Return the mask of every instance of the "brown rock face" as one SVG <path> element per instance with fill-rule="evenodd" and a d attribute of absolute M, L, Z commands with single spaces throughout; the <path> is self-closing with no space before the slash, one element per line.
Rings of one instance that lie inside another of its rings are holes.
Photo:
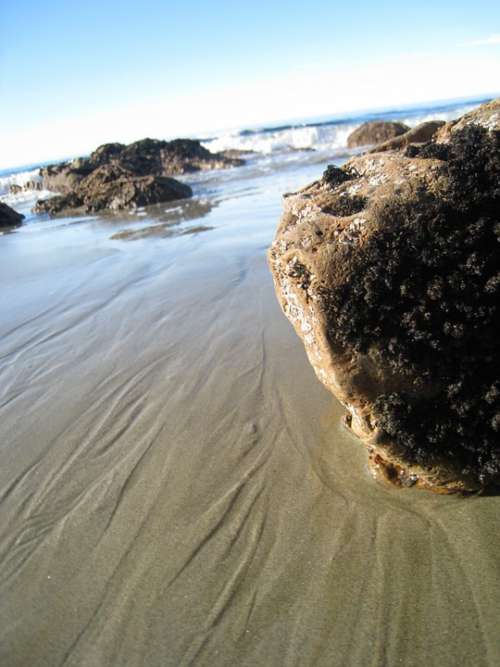
<path fill-rule="evenodd" d="M 0 228 L 11 228 L 19 226 L 24 218 L 23 214 L 20 214 L 10 207 L 4 203 L 0 201 Z"/>
<path fill-rule="evenodd" d="M 44 200 L 39 200 L 35 207 L 35 212 L 54 214 L 74 211 L 90 213 L 106 209 L 115 210 L 127 209 L 190 197 L 193 193 L 190 187 L 171 178 L 156 176 L 151 176 L 136 177 L 115 167 L 105 165 L 98 168 L 86 178 L 82 180 L 72 192 Z"/>
<path fill-rule="evenodd" d="M 38 200 L 34 211 L 53 214 L 72 211 L 93 212 L 105 209 L 118 210 L 178 199 L 192 196 L 191 187 L 167 177 L 171 175 L 245 164 L 242 159 L 211 153 L 196 140 L 180 139 L 168 142 L 151 139 L 144 139 L 128 145 L 112 143 L 100 146 L 87 158 L 78 158 L 70 162 L 49 166 L 41 169 L 42 187 L 62 194 L 49 200 Z"/>
<path fill-rule="evenodd" d="M 204 170 L 244 165 L 243 159 L 212 153 L 202 146 L 198 140 L 182 139 L 164 141 L 147 138 L 128 145 L 116 143 L 105 144 L 99 147 L 87 158 L 78 158 L 72 161 L 49 166 L 40 170 L 42 188 L 63 194 L 72 192 L 81 181 L 99 167 L 106 165 L 113 165 L 135 176 L 171 176 Z"/>
<path fill-rule="evenodd" d="M 399 122 L 387 121 L 370 121 L 364 123 L 350 134 L 347 140 L 347 144 L 348 148 L 360 147 L 361 146 L 378 144 L 382 142 L 405 133 L 410 129 L 407 125 Z"/>
<path fill-rule="evenodd" d="M 448 142 L 409 146 L 406 152 L 386 151 L 355 157 L 340 169 L 330 166 L 320 180 L 285 198 L 285 210 L 268 256 L 280 305 L 304 343 L 310 361 L 319 379 L 348 409 L 347 423 L 366 445 L 372 470 L 394 484 L 427 488 L 444 493 L 474 491 L 500 480 L 500 123 L 494 120 L 499 101 L 487 109 L 489 120 L 475 124 L 475 119 L 485 119 L 484 106 L 466 118 L 441 129 Z"/>

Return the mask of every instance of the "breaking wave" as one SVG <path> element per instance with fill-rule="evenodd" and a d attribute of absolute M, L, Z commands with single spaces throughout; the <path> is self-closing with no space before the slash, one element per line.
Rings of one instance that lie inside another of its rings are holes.
<path fill-rule="evenodd" d="M 212 152 L 228 150 L 236 150 L 266 154 L 278 153 L 301 150 L 313 150 L 335 152 L 346 148 L 348 135 L 367 120 L 396 120 L 404 123 L 411 127 L 428 120 L 452 120 L 475 108 L 483 100 L 466 103 L 450 104 L 412 110 L 396 110 L 362 115 L 355 117 L 307 123 L 285 125 L 258 129 L 245 129 L 227 133 L 204 141 L 203 145 Z"/>
<path fill-rule="evenodd" d="M 2 197 L 11 193 L 11 186 L 18 186 L 24 189 L 30 182 L 37 183 L 41 182 L 41 179 L 39 175 L 39 169 L 27 170 L 0 176 L 0 196 Z"/>
<path fill-rule="evenodd" d="M 335 150 L 346 146 L 348 135 L 358 126 L 355 124 L 333 125 L 310 125 L 282 128 L 274 130 L 264 130 L 260 132 L 243 131 L 237 133 L 224 135 L 204 143 L 205 147 L 214 152 L 233 149 L 266 154 L 296 150 L 307 150 L 319 147 Z"/>

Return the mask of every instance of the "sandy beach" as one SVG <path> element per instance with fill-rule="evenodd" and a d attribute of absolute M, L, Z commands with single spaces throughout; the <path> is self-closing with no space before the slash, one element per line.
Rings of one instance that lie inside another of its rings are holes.
<path fill-rule="evenodd" d="M 278 307 L 265 255 L 281 212 L 281 194 L 317 178 L 325 165 L 312 162 L 269 173 L 248 168 L 200 177 L 194 200 L 178 205 L 158 206 L 136 215 L 30 221 L 20 232 L 0 237 L 0 272 L 3 288 L 0 328 L 0 663 L 6 667 L 101 666 L 283 666 L 496 665 L 500 660 L 500 636 L 498 630 L 500 561 L 499 499 L 495 497 L 442 497 L 415 490 L 398 490 L 375 483 L 368 473 L 364 448 L 341 426 L 342 409 L 315 378 L 301 344 Z"/>

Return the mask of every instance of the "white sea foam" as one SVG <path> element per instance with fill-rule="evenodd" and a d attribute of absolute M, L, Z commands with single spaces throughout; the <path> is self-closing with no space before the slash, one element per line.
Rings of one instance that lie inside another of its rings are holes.
<path fill-rule="evenodd" d="M 203 144 L 212 152 L 235 149 L 245 151 L 253 151 L 265 154 L 295 150 L 305 150 L 313 148 L 336 149 L 346 146 L 347 137 L 355 128 L 357 124 L 343 124 L 341 125 L 304 126 L 244 135 L 238 133 L 226 134 Z"/>
<path fill-rule="evenodd" d="M 13 184 L 24 188 L 28 182 L 40 182 L 41 179 L 38 168 L 33 170 L 25 171 L 9 174 L 4 176 L 0 176 L 0 196 L 8 195 Z"/>

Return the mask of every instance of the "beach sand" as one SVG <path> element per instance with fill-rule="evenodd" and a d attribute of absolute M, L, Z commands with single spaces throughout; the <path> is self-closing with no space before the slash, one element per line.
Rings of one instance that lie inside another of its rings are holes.
<path fill-rule="evenodd" d="M 264 254 L 278 218 L 284 183 L 278 180 L 270 193 L 239 185 L 238 197 L 217 200 L 196 224 L 214 228 L 203 233 L 126 241 L 108 238 L 124 226 L 92 220 L 45 231 L 0 237 L 2 292 L 0 351 L 0 660 L 2 667 L 107 666 L 298 666 L 499 665 L 500 500 L 495 497 L 445 497 L 382 486 L 369 476 L 364 449 L 340 424 L 342 409 L 316 379 L 301 344 L 277 304 Z M 290 185 L 307 182 L 308 175 L 298 174 Z"/>

